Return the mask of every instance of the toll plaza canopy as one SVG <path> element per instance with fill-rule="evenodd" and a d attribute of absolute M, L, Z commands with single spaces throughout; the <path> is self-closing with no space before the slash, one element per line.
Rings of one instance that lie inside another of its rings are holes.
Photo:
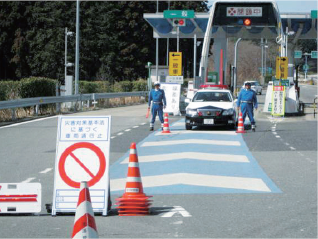
<path fill-rule="evenodd" d="M 298 39 L 317 39 L 317 19 L 311 18 L 311 13 L 281 13 L 280 15 L 284 32 L 286 32 L 287 27 L 289 32 L 293 31 L 295 34 L 289 37 L 297 36 Z M 277 37 L 276 26 L 253 26 L 249 27 L 241 26 L 220 26 L 214 25 L 212 29 L 212 37 L 214 38 L 237 37 L 251 39 L 258 39 L 262 38 L 273 39 Z M 177 32 L 175 27 L 173 27 L 172 19 L 164 18 L 163 13 L 148 13 L 144 14 L 144 18 L 153 28 L 153 34 L 154 38 L 177 38 Z M 209 13 L 196 13 L 193 19 L 184 19 L 186 22 L 186 26 L 179 27 L 179 38 L 193 38 L 195 34 L 197 38 L 203 38 L 207 27 L 209 17 Z"/>

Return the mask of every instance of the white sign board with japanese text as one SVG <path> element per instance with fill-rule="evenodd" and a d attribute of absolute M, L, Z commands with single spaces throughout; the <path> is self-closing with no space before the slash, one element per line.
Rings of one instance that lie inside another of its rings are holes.
<path fill-rule="evenodd" d="M 269 81 L 266 94 L 265 101 L 264 105 L 263 112 L 270 113 L 271 113 L 272 106 L 272 102 L 273 86 L 273 81 Z"/>
<path fill-rule="evenodd" d="M 180 113 L 179 106 L 180 102 L 181 86 L 180 84 L 168 83 L 162 83 L 160 88 L 164 90 L 165 92 L 165 93 L 167 104 L 166 108 L 164 110 L 165 113 L 172 113 L 175 115 L 181 114 Z"/>
<path fill-rule="evenodd" d="M 182 84 L 184 83 L 184 79 L 183 76 L 167 76 L 166 79 L 166 83 L 175 83 Z"/>
<path fill-rule="evenodd" d="M 285 87 L 283 86 L 273 86 L 272 103 L 271 114 L 277 116 L 283 116 L 285 113 Z"/>
<path fill-rule="evenodd" d="M 109 188 L 109 160 L 110 144 L 111 116 L 60 116 L 58 122 L 56 156 L 55 162 L 54 185 L 52 215 L 56 215 L 57 212 L 75 212 L 78 200 L 79 190 L 81 181 L 87 181 L 89 187 L 92 204 L 94 212 L 102 212 L 103 215 L 107 215 L 108 208 Z"/>

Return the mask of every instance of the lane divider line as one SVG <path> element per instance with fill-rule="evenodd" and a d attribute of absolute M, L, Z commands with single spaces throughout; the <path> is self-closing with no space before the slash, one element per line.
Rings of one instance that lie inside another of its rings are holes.
<path fill-rule="evenodd" d="M 37 178 L 33 177 L 30 177 L 32 178 L 29 178 L 21 182 L 22 183 L 28 183 L 34 180 L 35 179 Z"/>
<path fill-rule="evenodd" d="M 46 168 L 46 169 L 38 173 L 45 174 L 51 171 L 52 170 L 54 169 L 52 168 Z"/>
<path fill-rule="evenodd" d="M 13 124 L 0 127 L 0 129 L 8 128 L 17 126 L 30 123 L 41 121 L 49 119 L 57 118 L 59 116 L 57 115 L 55 116 L 47 117 L 39 119 L 36 119 L 24 122 Z"/>

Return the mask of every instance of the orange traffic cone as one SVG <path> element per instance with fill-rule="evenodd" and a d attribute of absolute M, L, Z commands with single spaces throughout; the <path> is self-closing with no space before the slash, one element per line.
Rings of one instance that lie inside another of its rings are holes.
<path fill-rule="evenodd" d="M 132 143 L 130 149 L 129 163 L 128 170 L 125 192 L 122 197 L 116 199 L 117 203 L 116 203 L 119 215 L 120 216 L 140 216 L 149 214 L 149 207 L 151 204 L 149 198 L 153 196 L 148 196 L 144 194 L 139 167 L 137 152 L 136 147 L 136 143 Z"/>
<path fill-rule="evenodd" d="M 163 129 L 162 133 L 171 133 L 169 127 L 168 117 L 168 113 L 165 113 L 164 116 L 164 122 Z"/>
<path fill-rule="evenodd" d="M 242 112 L 240 112 L 239 117 L 238 127 L 236 133 L 246 133 L 246 131 L 244 129 L 244 124 L 242 114 Z"/>
<path fill-rule="evenodd" d="M 91 202 L 90 196 L 89 189 L 87 185 L 87 182 L 81 182 L 80 189 L 79 197 L 76 211 L 73 231 L 72 236 L 72 238 L 99 238 L 94 217 L 94 214 Z"/>

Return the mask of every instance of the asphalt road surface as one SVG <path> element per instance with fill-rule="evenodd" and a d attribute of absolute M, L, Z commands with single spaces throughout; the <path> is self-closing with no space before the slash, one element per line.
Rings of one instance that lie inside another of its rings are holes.
<path fill-rule="evenodd" d="M 99 238 L 291 238 L 317 238 L 317 122 L 311 115 L 280 118 L 273 118 L 259 110 L 256 114 L 257 129 L 255 133 L 248 131 L 243 135 L 230 130 L 219 128 L 210 128 L 188 131 L 184 129 L 184 117 L 178 116 L 168 117 L 173 135 L 161 135 L 159 131 L 150 132 L 146 112 L 146 105 L 138 105 L 74 114 L 75 115 L 112 115 L 110 159 L 111 196 L 112 202 L 123 194 L 125 177 L 127 173 L 127 152 L 131 143 L 136 141 L 145 193 L 154 196 L 150 215 L 143 217 L 119 217 L 114 204 L 108 217 L 95 216 Z M 42 186 L 42 212 L 38 215 L 0 216 L 0 238 L 70 238 L 74 222 L 74 215 L 60 215 L 53 217 L 47 212 L 44 205 L 53 201 L 54 166 L 56 147 L 57 117 L 53 117 L 0 128 L 0 182 L 6 183 L 31 182 L 40 182 Z M 260 102 L 264 102 L 265 92 L 258 98 Z M 309 94 L 306 87 L 302 91 L 303 95 Z M 159 128 L 158 120 L 155 129 Z"/>

